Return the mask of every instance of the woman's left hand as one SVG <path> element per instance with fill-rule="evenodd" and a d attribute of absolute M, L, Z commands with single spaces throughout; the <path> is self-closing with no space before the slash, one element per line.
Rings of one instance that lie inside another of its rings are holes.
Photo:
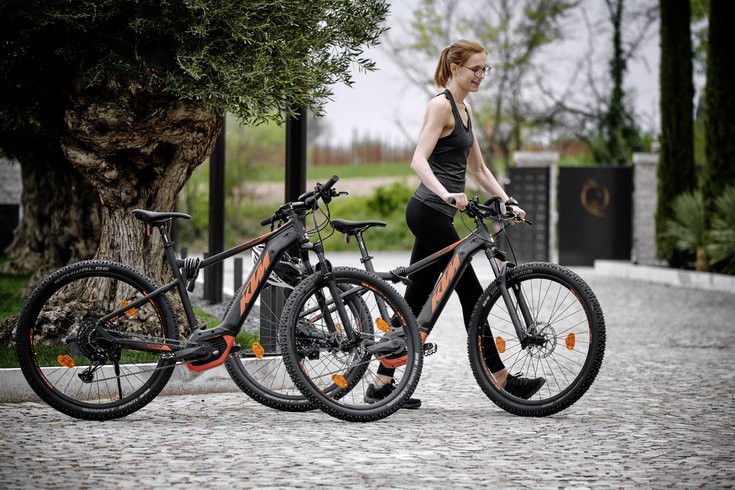
<path fill-rule="evenodd" d="M 526 214 L 525 210 L 524 210 L 518 206 L 512 205 L 511 206 L 507 206 L 517 215 L 517 218 L 513 221 L 515 222 L 519 222 L 523 220 L 525 218 Z"/>

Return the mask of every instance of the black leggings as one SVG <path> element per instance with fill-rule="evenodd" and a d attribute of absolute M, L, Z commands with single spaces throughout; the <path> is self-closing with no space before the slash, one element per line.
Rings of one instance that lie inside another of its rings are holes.
<path fill-rule="evenodd" d="M 406 222 L 416 238 L 413 246 L 410 263 L 415 263 L 461 239 L 453 225 L 453 219 L 411 197 L 406 210 Z M 406 288 L 405 299 L 414 314 L 418 316 L 429 297 L 440 275 L 451 258 L 451 254 L 448 254 L 436 262 L 410 276 L 412 283 Z M 458 282 L 456 289 L 462 308 L 465 327 L 468 330 L 472 312 L 483 291 L 482 287 L 471 265 L 464 272 Z M 489 343 L 489 352 L 485 352 L 486 361 L 491 372 L 502 370 L 504 366 L 493 343 Z M 381 365 L 377 373 L 391 375 L 394 370 L 389 370 Z"/>

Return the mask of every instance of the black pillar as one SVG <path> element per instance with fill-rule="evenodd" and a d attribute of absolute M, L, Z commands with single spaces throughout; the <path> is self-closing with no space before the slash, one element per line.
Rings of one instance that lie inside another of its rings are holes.
<path fill-rule="evenodd" d="M 225 120 L 222 116 L 222 128 L 217 138 L 212 154 L 210 156 L 209 199 L 208 253 L 212 256 L 224 250 L 225 188 Z M 222 291 L 224 282 L 223 263 L 221 262 L 205 269 L 205 283 L 204 298 L 208 301 L 215 303 L 222 303 Z"/>
<path fill-rule="evenodd" d="M 286 202 L 297 200 L 298 196 L 306 191 L 306 174 L 307 128 L 305 110 L 299 110 L 296 117 L 288 118 L 286 122 L 285 198 Z M 277 341 L 277 328 L 282 309 L 290 291 L 285 288 L 268 285 L 263 290 L 261 294 L 260 323 L 260 343 L 268 353 L 277 352 L 278 348 Z"/>
<path fill-rule="evenodd" d="M 297 200 L 298 196 L 306 191 L 306 171 L 307 149 L 307 133 L 306 110 L 300 109 L 295 117 L 287 118 L 286 125 L 285 186 L 285 199 L 287 202 Z"/>

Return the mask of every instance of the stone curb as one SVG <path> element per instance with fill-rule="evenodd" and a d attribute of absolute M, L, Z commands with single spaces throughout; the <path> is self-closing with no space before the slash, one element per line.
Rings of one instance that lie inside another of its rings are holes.
<path fill-rule="evenodd" d="M 204 393 L 235 392 L 239 390 L 223 365 L 200 373 L 190 372 L 184 365 L 177 365 L 171 378 L 160 395 L 206 394 Z M 8 369 L 0 369 L 0 403 L 40 402 L 40 398 L 33 392 L 19 368 L 10 368 Z"/>
<path fill-rule="evenodd" d="M 594 260 L 594 271 L 600 274 L 675 286 L 686 288 L 691 288 L 735 293 L 735 276 L 711 273 L 652 266 L 639 265 L 626 261 Z"/>

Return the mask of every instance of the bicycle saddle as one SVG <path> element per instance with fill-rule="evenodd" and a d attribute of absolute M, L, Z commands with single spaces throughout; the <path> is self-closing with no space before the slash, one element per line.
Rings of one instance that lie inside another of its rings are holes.
<path fill-rule="evenodd" d="M 385 227 L 387 223 L 380 221 L 351 221 L 339 219 L 331 220 L 332 226 L 339 232 L 344 233 L 349 235 L 353 235 L 358 232 L 364 231 L 372 226 Z"/>
<path fill-rule="evenodd" d="M 151 225 L 164 222 L 171 219 L 176 218 L 190 219 L 192 217 L 188 214 L 177 212 L 160 212 L 138 209 L 134 209 L 133 212 L 134 216 L 139 220 L 149 225 Z"/>

